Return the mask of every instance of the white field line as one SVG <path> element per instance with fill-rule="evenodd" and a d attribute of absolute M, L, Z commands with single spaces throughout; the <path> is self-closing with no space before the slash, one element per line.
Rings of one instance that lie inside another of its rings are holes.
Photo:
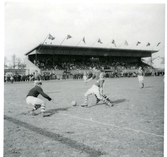
<path fill-rule="evenodd" d="M 73 118 L 82 120 L 91 122 L 100 124 L 113 127 L 117 128 L 121 130 L 127 130 L 140 133 L 151 135 L 153 136 L 165 138 L 163 137 L 165 136 L 161 135 L 156 134 L 143 131 L 139 130 L 136 130 L 131 128 L 123 127 L 112 124 L 104 123 L 105 122 L 96 121 L 92 119 L 83 118 L 68 114 L 59 113 L 60 115 L 69 116 Z"/>

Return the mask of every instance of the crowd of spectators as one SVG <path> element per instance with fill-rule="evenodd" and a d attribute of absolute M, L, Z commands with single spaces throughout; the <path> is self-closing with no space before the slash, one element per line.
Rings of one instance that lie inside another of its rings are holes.
<path fill-rule="evenodd" d="M 14 80 L 14 82 L 21 82 L 30 81 L 34 81 L 33 79 L 31 80 L 31 76 L 32 78 L 33 74 L 26 75 L 18 74 L 10 75 L 12 74 L 8 75 L 5 75 L 4 78 L 4 82 L 11 82 L 11 78 L 15 79 Z M 49 80 L 55 78 L 57 77 L 53 75 L 55 74 L 50 74 L 48 75 L 44 74 L 42 75 L 41 76 L 42 80 Z"/>
<path fill-rule="evenodd" d="M 108 60 L 104 61 L 93 61 L 89 60 L 83 61 L 79 61 L 61 62 L 54 62 L 50 59 L 45 59 L 47 60 L 42 59 L 42 60 L 33 61 L 36 66 L 42 70 L 63 70 L 68 68 L 70 70 L 88 70 L 92 67 L 96 66 L 96 67 L 98 66 L 104 69 L 116 69 L 114 68 L 123 69 L 136 69 L 138 66 L 138 64 L 134 63 L 128 63 L 116 61 L 115 60 L 109 61 Z"/>
<path fill-rule="evenodd" d="M 34 61 L 34 65 L 35 63 L 41 70 L 50 71 L 62 70 L 65 71 L 61 74 L 63 75 L 55 75 L 54 73 L 50 73 L 41 75 L 42 80 L 59 79 L 66 79 L 70 78 L 77 79 L 82 79 L 83 77 L 83 72 L 86 71 L 89 78 L 91 75 L 91 71 L 92 67 L 96 67 L 101 69 L 105 71 L 106 73 L 106 77 L 108 78 L 112 78 L 117 77 L 115 78 L 124 77 L 136 77 L 137 75 L 137 71 L 139 64 L 139 63 L 131 63 L 119 62 L 114 60 L 109 62 L 110 61 L 97 61 L 95 62 L 91 61 L 87 61 L 75 62 L 77 61 L 69 62 L 60 62 L 56 64 L 54 62 L 54 67 L 52 61 L 49 59 L 45 60 L 40 60 Z M 33 75 L 34 74 L 26 75 L 16 74 L 12 76 L 15 82 L 26 81 L 30 81 L 30 79 Z M 140 62 L 140 66 L 143 66 L 146 71 L 147 71 L 147 75 L 164 75 L 164 73 L 159 73 L 157 72 L 155 73 L 151 66 L 149 66 L 141 62 Z M 4 77 L 4 81 L 7 82 L 9 82 L 11 76 L 9 75 L 5 75 Z M 71 71 L 76 71 L 73 73 L 71 73 Z"/>

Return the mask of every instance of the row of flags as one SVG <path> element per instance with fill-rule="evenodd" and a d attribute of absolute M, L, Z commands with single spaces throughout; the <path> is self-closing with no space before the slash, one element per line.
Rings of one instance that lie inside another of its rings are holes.
<path fill-rule="evenodd" d="M 53 37 L 50 33 L 48 36 L 48 39 L 53 40 L 56 38 L 54 37 Z M 69 39 L 73 37 L 71 35 L 67 35 L 66 39 Z"/>
<path fill-rule="evenodd" d="M 50 33 L 48 36 L 48 39 L 53 40 L 56 38 L 54 37 L 53 37 Z M 66 38 L 67 40 L 73 37 L 71 35 L 67 35 Z M 113 41 L 110 43 L 114 44 L 115 48 L 116 47 L 116 43 L 115 40 L 111 40 Z M 98 38 L 97 42 L 101 44 L 103 44 L 103 43 L 100 38 L 99 40 Z M 124 45 L 128 46 L 129 45 L 127 41 L 125 39 Z M 142 43 L 139 41 L 137 41 L 136 46 L 137 46 Z M 83 37 L 82 41 L 86 44 L 85 37 Z M 148 42 L 146 46 L 150 46 L 151 44 Z M 157 45 L 158 46 L 162 43 L 160 42 L 158 42 Z"/>

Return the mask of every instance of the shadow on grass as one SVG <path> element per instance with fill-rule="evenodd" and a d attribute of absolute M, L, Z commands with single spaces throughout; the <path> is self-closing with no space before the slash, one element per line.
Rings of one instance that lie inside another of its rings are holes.
<path fill-rule="evenodd" d="M 30 124 L 19 120 L 11 117 L 9 117 L 5 115 L 4 116 L 4 120 L 10 121 L 11 122 L 17 125 L 19 125 L 36 133 L 51 139 L 52 140 L 57 141 L 68 146 L 69 147 L 73 148 L 80 151 L 80 152 L 84 152 L 88 154 L 89 156 L 90 157 L 100 157 L 101 155 L 105 155 L 106 153 L 99 150 L 97 150 L 77 141 L 74 140 L 70 138 L 64 137 L 60 134 L 51 132 L 47 130 Z M 56 110 L 58 111 L 53 110 L 55 111 L 51 110 L 55 113 L 59 111 L 57 110 L 62 110 L 60 109 Z"/>
<path fill-rule="evenodd" d="M 143 88 L 153 88 L 155 86 L 146 86 Z"/>
<path fill-rule="evenodd" d="M 111 101 L 111 102 L 115 104 L 113 105 L 117 104 L 122 103 L 126 101 L 126 99 L 117 99 L 119 100 Z"/>
<path fill-rule="evenodd" d="M 124 102 L 128 100 L 125 99 L 117 99 L 119 100 L 112 101 L 110 102 L 114 105 L 113 106 L 117 104 L 123 103 Z M 89 108 L 94 107 L 100 105 L 108 105 L 103 102 L 98 102 L 100 103 L 89 106 Z M 111 106 L 110 105 L 110 107 L 111 107 Z"/>
<path fill-rule="evenodd" d="M 51 116 L 61 111 L 69 111 L 67 110 L 71 107 L 68 107 L 64 108 L 59 108 L 47 110 L 46 111 L 45 113 L 48 114 L 46 113 L 50 113 L 49 116 Z M 32 111 L 27 111 L 29 112 L 22 112 L 21 115 L 32 115 L 31 112 Z M 41 114 L 40 109 L 39 107 L 38 111 L 32 116 L 36 116 Z"/>
<path fill-rule="evenodd" d="M 69 111 L 67 110 L 71 107 L 68 107 L 64 108 L 60 108 L 47 110 L 46 113 L 50 113 L 51 115 L 49 116 L 51 116 L 61 111 Z"/>

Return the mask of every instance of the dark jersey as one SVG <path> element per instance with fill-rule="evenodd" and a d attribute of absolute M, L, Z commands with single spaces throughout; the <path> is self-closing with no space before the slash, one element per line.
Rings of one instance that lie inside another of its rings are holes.
<path fill-rule="evenodd" d="M 36 86 L 30 90 L 27 96 L 28 97 L 29 96 L 38 97 L 39 93 L 40 94 L 44 97 L 50 101 L 51 100 L 52 100 L 48 95 L 44 93 L 41 87 L 37 86 Z"/>

